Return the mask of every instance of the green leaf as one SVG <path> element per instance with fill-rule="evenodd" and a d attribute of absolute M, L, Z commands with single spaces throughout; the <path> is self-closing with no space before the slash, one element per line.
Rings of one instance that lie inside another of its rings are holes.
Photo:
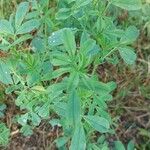
<path fill-rule="evenodd" d="M 139 35 L 139 32 L 135 26 L 129 26 L 123 35 L 120 42 L 124 44 L 131 44 L 136 40 Z"/>
<path fill-rule="evenodd" d="M 24 136 L 31 136 L 33 133 L 31 126 L 27 125 L 26 125 L 22 127 L 20 131 Z"/>
<path fill-rule="evenodd" d="M 104 102 L 103 97 L 97 96 L 94 98 L 95 103 L 96 103 L 100 108 L 107 109 L 107 105 L 105 101 Z"/>
<path fill-rule="evenodd" d="M 79 7 L 83 7 L 87 5 L 92 1 L 90 0 L 77 0 L 76 3 L 77 6 Z"/>
<path fill-rule="evenodd" d="M 135 63 L 137 57 L 134 51 L 131 47 L 119 47 L 119 52 L 121 56 L 126 63 L 130 65 L 134 63 Z"/>
<path fill-rule="evenodd" d="M 49 0 L 40 0 L 39 3 L 41 7 L 42 5 L 42 8 L 47 7 L 49 4 Z"/>
<path fill-rule="evenodd" d="M 21 84 L 14 84 L 6 88 L 5 91 L 6 94 L 12 94 L 13 91 L 17 91 L 19 89 L 20 91 L 23 87 L 24 86 L 20 83 Z M 18 82 L 17 81 L 17 83 L 18 83 Z"/>
<path fill-rule="evenodd" d="M 105 118 L 111 123 L 112 122 L 110 114 L 101 108 L 98 108 L 98 111 L 101 117 Z"/>
<path fill-rule="evenodd" d="M 57 148 L 59 148 L 65 145 L 69 139 L 67 138 L 69 137 L 61 137 L 55 140 L 55 141 Z"/>
<path fill-rule="evenodd" d="M 90 35 L 85 31 L 84 30 L 81 36 L 80 44 L 80 48 L 83 44 L 84 46 L 84 44 L 90 37 Z"/>
<path fill-rule="evenodd" d="M 54 110 L 57 114 L 61 116 L 66 117 L 67 105 L 66 103 L 60 102 L 55 104 L 54 105 Z"/>
<path fill-rule="evenodd" d="M 97 45 L 96 45 L 93 47 L 94 48 L 89 51 L 88 52 L 88 56 L 93 56 L 98 54 L 101 50 L 101 48 Z"/>
<path fill-rule="evenodd" d="M 123 9 L 130 10 L 136 10 L 141 9 L 142 5 L 141 0 L 113 0 L 110 2 L 114 5 L 119 7 Z"/>
<path fill-rule="evenodd" d="M 4 111 L 5 113 L 6 105 L 4 104 L 0 104 L 0 119 L 4 117 L 5 116 Z M 0 98 L 3 99 L 3 96 L 1 92 L 0 93 Z"/>
<path fill-rule="evenodd" d="M 27 39 L 31 39 L 33 37 L 31 35 L 27 34 L 25 35 L 23 35 L 12 43 L 13 44 L 11 44 L 6 48 L 8 49 L 23 42 L 29 40 Z"/>
<path fill-rule="evenodd" d="M 80 121 L 81 118 L 80 117 L 81 113 L 80 108 L 80 99 L 78 95 L 77 96 L 77 91 L 76 90 L 72 90 L 70 93 L 69 97 L 68 106 L 68 119 L 69 123 L 70 123 L 75 126 L 76 125 L 78 125 Z"/>
<path fill-rule="evenodd" d="M 150 139 L 150 132 L 147 131 L 149 130 L 142 128 L 138 129 L 140 130 L 139 135 L 141 135 L 142 136 Z"/>
<path fill-rule="evenodd" d="M 35 39 L 34 37 L 31 43 L 32 49 L 34 52 L 38 52 L 41 53 L 45 51 L 44 39 L 43 41 L 43 39 L 39 37 L 35 37 Z"/>
<path fill-rule="evenodd" d="M 74 35 L 72 31 L 70 30 L 72 29 L 67 28 L 69 29 L 65 29 L 63 32 L 63 40 L 64 46 L 66 50 L 70 56 L 74 56 L 76 51 L 76 44 Z"/>
<path fill-rule="evenodd" d="M 53 56 L 52 54 L 53 58 L 51 62 L 54 66 L 65 66 L 70 64 L 71 62 L 71 61 L 66 53 L 55 53 Z"/>
<path fill-rule="evenodd" d="M 1 20 L 0 21 L 0 35 L 1 33 L 4 34 L 12 34 L 13 35 L 14 34 L 14 30 L 10 22 L 4 19 L 3 19 Z"/>
<path fill-rule="evenodd" d="M 82 77 L 83 82 L 80 82 L 80 86 L 83 88 L 85 88 L 89 90 L 91 90 L 99 94 L 99 90 L 100 91 L 103 93 L 108 93 L 115 89 L 116 88 L 116 84 L 114 82 L 110 82 L 106 84 L 107 83 L 103 83 L 96 80 L 88 77 L 88 76 L 85 75 L 83 76 Z"/>
<path fill-rule="evenodd" d="M 76 1 L 77 0 L 66 0 L 68 4 L 69 4 Z"/>
<path fill-rule="evenodd" d="M 115 150 L 125 150 L 125 148 L 121 141 L 115 141 Z"/>
<path fill-rule="evenodd" d="M 0 104 L 0 111 L 4 111 L 6 109 L 6 105 L 4 104 Z"/>
<path fill-rule="evenodd" d="M 102 117 L 96 116 L 92 116 L 88 115 L 90 116 L 84 116 L 85 120 L 96 130 L 102 133 L 104 133 L 108 132 L 108 131 L 110 127 L 109 121 Z"/>
<path fill-rule="evenodd" d="M 13 84 L 13 81 L 11 77 L 11 73 L 9 68 L 7 64 L 0 60 L 0 81 L 5 84 Z"/>
<path fill-rule="evenodd" d="M 109 87 L 110 93 L 111 91 L 116 89 L 117 85 L 114 81 L 111 81 L 107 83 L 107 86 Z"/>
<path fill-rule="evenodd" d="M 49 122 L 49 123 L 52 127 L 59 126 L 61 127 L 61 124 L 59 119 L 51 119 Z"/>
<path fill-rule="evenodd" d="M 61 8 L 56 14 L 56 19 L 59 20 L 65 20 L 71 16 L 71 10 L 68 8 Z"/>
<path fill-rule="evenodd" d="M 62 75 L 69 72 L 70 70 L 70 68 L 68 67 L 64 68 L 61 68 L 56 70 L 52 72 L 52 79 L 57 78 Z"/>
<path fill-rule="evenodd" d="M 83 43 L 82 43 L 80 48 L 82 53 L 83 51 L 85 54 L 86 54 L 92 50 L 95 46 L 96 45 L 96 41 L 92 40 L 93 39 L 88 39 Z M 85 53 L 85 52 L 86 52 L 87 53 Z"/>
<path fill-rule="evenodd" d="M 67 86 L 68 90 L 72 89 L 77 87 L 79 82 L 79 74 L 76 72 L 72 72 L 69 77 L 68 80 L 68 85 Z"/>
<path fill-rule="evenodd" d="M 40 23 L 38 19 L 33 19 L 31 20 L 30 20 L 24 23 L 17 29 L 16 34 L 23 34 L 28 33 L 34 30 L 35 29 L 37 29 L 39 27 Z"/>
<path fill-rule="evenodd" d="M 134 148 L 135 146 L 133 141 L 132 140 L 128 143 L 127 150 L 134 150 Z"/>
<path fill-rule="evenodd" d="M 9 127 L 8 129 L 4 123 L 0 123 L 0 146 L 6 146 L 8 144 L 9 140 L 10 132 Z"/>
<path fill-rule="evenodd" d="M 32 9 L 32 11 L 27 13 L 25 17 L 26 21 L 27 20 L 35 18 L 38 18 L 40 13 L 38 10 L 34 11 Z"/>
<path fill-rule="evenodd" d="M 30 115 L 31 115 L 31 119 L 34 126 L 38 126 L 40 124 L 41 120 L 41 119 L 36 113 L 32 112 Z"/>
<path fill-rule="evenodd" d="M 49 41 L 49 45 L 53 47 L 53 46 L 57 46 L 63 44 L 62 36 L 63 30 L 63 29 L 56 31 L 51 34 L 51 36 L 49 36 L 48 43 Z"/>
<path fill-rule="evenodd" d="M 94 84 L 92 82 L 91 78 L 87 77 L 89 76 L 83 75 L 81 79 L 82 82 L 79 82 L 83 84 L 80 85 L 82 88 L 88 88 L 86 89 L 90 90 L 94 91 Z M 82 87 L 82 86 L 83 86 L 84 87 Z"/>
<path fill-rule="evenodd" d="M 82 125 L 78 125 L 75 130 L 71 143 L 70 149 L 68 150 L 85 150 L 86 148 L 86 144 L 85 133 Z"/>
<path fill-rule="evenodd" d="M 15 25 L 16 29 L 21 25 L 26 15 L 29 10 L 29 3 L 27 2 L 23 2 L 18 5 L 15 17 Z"/>
<path fill-rule="evenodd" d="M 38 115 L 43 118 L 47 118 L 48 117 L 50 112 L 49 111 L 49 105 L 50 104 L 46 103 L 41 107 L 40 107 L 38 111 Z"/>
<path fill-rule="evenodd" d="M 39 82 L 40 78 L 40 74 L 36 71 L 32 70 L 34 71 L 29 72 L 26 79 L 27 80 L 27 84 L 30 86 L 32 86 Z"/>
<path fill-rule="evenodd" d="M 18 123 L 22 125 L 23 126 L 27 124 L 28 116 L 29 116 L 27 112 L 26 114 L 22 115 L 18 118 Z"/>

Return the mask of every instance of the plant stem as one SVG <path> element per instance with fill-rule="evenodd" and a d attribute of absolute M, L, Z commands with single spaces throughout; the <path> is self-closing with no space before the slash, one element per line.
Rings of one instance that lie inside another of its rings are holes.
<path fill-rule="evenodd" d="M 102 11 L 102 16 L 105 15 L 106 11 L 107 11 L 111 3 L 112 2 L 108 1 L 106 6 L 103 12 Z"/>

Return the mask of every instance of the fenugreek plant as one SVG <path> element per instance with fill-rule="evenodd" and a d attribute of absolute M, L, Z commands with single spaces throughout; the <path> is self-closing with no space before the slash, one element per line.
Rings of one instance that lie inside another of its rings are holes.
<path fill-rule="evenodd" d="M 107 110 L 107 103 L 113 99 L 112 92 L 116 87 L 116 83 L 113 81 L 106 83 L 99 81 L 99 77 L 96 71 L 97 66 L 106 62 L 115 64 L 122 60 L 128 65 L 134 64 L 136 59 L 136 54 L 131 45 L 137 39 L 139 32 L 135 26 L 129 26 L 123 29 L 118 25 L 116 20 L 111 14 L 112 8 L 123 9 L 130 11 L 141 9 L 141 4 L 140 0 L 87 0 L 62 0 L 58 1 L 42 0 L 38 1 L 34 0 L 20 3 L 17 8 L 16 12 L 11 15 L 9 20 L 4 19 L 0 20 L 0 30 L 1 42 L 0 46 L 1 52 L 7 56 L 0 59 L 0 80 L 6 87 L 6 94 L 14 94 L 16 98 L 15 104 L 22 110 L 23 114 L 16 116 L 18 122 L 21 126 L 20 132 L 27 136 L 32 135 L 34 128 L 40 125 L 42 120 L 48 120 L 52 127 L 56 125 L 62 128 L 63 135 L 54 141 L 59 149 L 65 149 L 76 150 L 107 150 L 111 148 L 105 137 L 107 135 L 114 134 L 113 122 L 110 115 Z M 125 148 L 119 140 L 114 143 L 114 149 L 119 150 L 124 150 Z M 131 140 L 126 148 L 129 150 L 134 149 L 134 145 Z M 0 130 L 4 130 L 9 131 L 2 122 Z M 49 119 L 52 113 L 57 114 L 55 119 Z M 3 134 L 0 133 L 0 144 L 3 144 Z M 96 139 L 92 136 L 97 132 L 99 133 Z"/>

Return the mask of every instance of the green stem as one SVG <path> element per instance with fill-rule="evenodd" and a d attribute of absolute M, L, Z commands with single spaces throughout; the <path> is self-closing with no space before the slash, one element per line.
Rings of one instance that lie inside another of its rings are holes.
<path fill-rule="evenodd" d="M 103 57 L 101 58 L 103 59 L 107 58 L 109 56 L 115 51 L 118 49 L 116 47 L 114 48 L 108 53 Z"/>
<path fill-rule="evenodd" d="M 103 16 L 103 14 L 104 16 L 109 7 L 111 3 L 109 0 L 104 10 L 101 15 Z"/>
<path fill-rule="evenodd" d="M 93 76 L 95 73 L 98 66 L 99 65 L 94 65 L 94 68 L 93 68 L 91 76 Z"/>
<path fill-rule="evenodd" d="M 116 46 L 115 48 L 114 48 L 107 54 L 103 57 L 102 58 L 103 61 L 105 59 L 113 53 L 115 53 L 113 52 L 117 50 Z M 98 65 L 95 64 L 95 61 L 94 63 L 94 68 L 93 68 L 91 76 L 93 76 L 95 73 L 98 66 Z"/>

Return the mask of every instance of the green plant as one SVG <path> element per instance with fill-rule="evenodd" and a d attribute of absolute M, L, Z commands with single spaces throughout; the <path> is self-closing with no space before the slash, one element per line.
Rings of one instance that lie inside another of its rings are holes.
<path fill-rule="evenodd" d="M 129 65 L 134 64 L 136 59 L 136 55 L 131 45 L 137 38 L 139 33 L 135 26 L 129 26 L 125 30 L 116 25 L 113 17 L 108 15 L 109 8 L 115 6 L 129 10 L 137 10 L 141 8 L 141 4 L 140 0 L 125 1 L 119 0 L 102 1 L 94 0 L 66 0 L 57 2 L 57 10 L 48 8 L 50 0 L 41 0 L 39 3 L 35 0 L 20 3 L 14 16 L 12 14 L 9 20 L 0 20 L 0 34 L 2 38 L 0 46 L 2 51 L 10 54 L 9 57 L 0 60 L 0 81 L 7 86 L 6 91 L 7 94 L 14 92 L 17 97 L 15 103 L 25 113 L 18 116 L 17 122 L 22 126 L 20 130 L 25 136 L 31 135 L 34 127 L 39 125 L 43 119 L 48 119 L 52 113 L 58 114 L 57 121 L 52 119 L 49 123 L 61 126 L 63 130 L 63 136 L 59 138 L 55 141 L 58 148 L 62 148 L 67 149 L 68 142 L 71 150 L 98 149 L 109 149 L 109 143 L 104 139 L 103 134 L 114 134 L 113 126 L 113 122 L 110 115 L 107 110 L 107 103 L 113 99 L 111 94 L 116 87 L 115 82 L 111 81 L 107 83 L 103 83 L 99 81 L 99 77 L 96 72 L 97 66 L 106 62 L 115 64 L 121 58 Z M 91 137 L 95 132 L 99 132 L 101 136 L 97 137 L 96 141 Z M 24 42 L 32 48 L 29 50 L 25 50 Z M 120 142 L 116 142 L 115 147 L 120 147 Z M 51 3 L 56 4 L 53 0 Z"/>
<path fill-rule="evenodd" d="M 4 146 L 8 146 L 7 145 L 9 141 L 10 131 L 6 126 L 4 123 L 0 123 L 0 145 Z"/>
<path fill-rule="evenodd" d="M 0 104 L 0 118 L 4 117 L 4 113 L 6 108 L 6 105 L 4 104 Z"/>

